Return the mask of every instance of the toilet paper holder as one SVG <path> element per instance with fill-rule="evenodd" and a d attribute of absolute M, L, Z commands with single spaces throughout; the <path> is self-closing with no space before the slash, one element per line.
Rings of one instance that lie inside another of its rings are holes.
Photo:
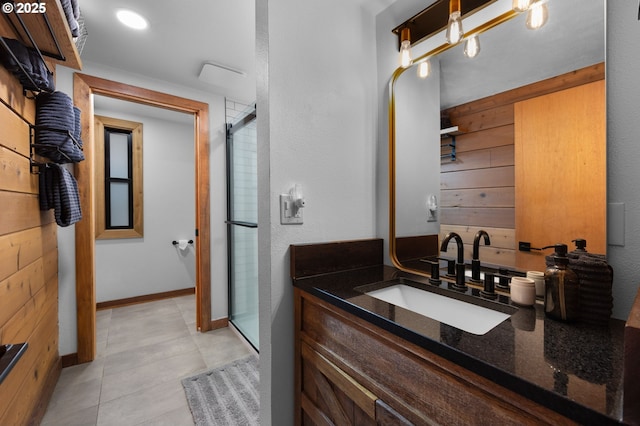
<path fill-rule="evenodd" d="M 173 240 L 172 243 L 174 246 L 179 244 L 179 242 L 175 240 Z M 188 243 L 189 244 L 193 244 L 194 242 L 193 240 L 189 240 Z"/>

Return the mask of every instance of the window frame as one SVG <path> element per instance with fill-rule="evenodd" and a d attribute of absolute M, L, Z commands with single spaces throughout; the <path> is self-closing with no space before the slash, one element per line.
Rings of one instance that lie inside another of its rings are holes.
<path fill-rule="evenodd" d="M 95 115 L 94 129 L 95 151 L 95 172 L 96 234 L 96 239 L 110 239 L 143 238 L 143 233 L 143 123 Z M 130 209 L 133 209 L 133 227 L 108 229 L 106 225 L 106 211 L 107 207 L 106 198 L 105 142 L 105 127 L 131 133 L 131 176 L 132 184 L 130 188 L 132 195 L 130 202 Z"/>

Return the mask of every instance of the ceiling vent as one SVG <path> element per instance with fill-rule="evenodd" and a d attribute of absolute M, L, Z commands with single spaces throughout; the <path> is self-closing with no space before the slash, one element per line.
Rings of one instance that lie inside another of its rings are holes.
<path fill-rule="evenodd" d="M 241 70 L 222 64 L 211 62 L 205 62 L 203 65 L 198 78 L 202 81 L 214 85 L 224 87 L 238 82 L 246 77 L 247 73 Z"/>

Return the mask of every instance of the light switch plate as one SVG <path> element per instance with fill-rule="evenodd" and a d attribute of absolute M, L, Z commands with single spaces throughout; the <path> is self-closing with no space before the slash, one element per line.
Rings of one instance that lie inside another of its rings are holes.
<path fill-rule="evenodd" d="M 296 224 L 303 224 L 303 208 L 298 208 L 294 216 L 294 208 L 293 203 L 289 194 L 280 194 L 280 220 L 281 224 L 285 225 Z"/>

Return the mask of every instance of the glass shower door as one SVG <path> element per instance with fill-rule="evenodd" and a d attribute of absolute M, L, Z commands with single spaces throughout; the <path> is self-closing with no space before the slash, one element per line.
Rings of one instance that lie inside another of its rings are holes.
<path fill-rule="evenodd" d="M 257 197 L 257 152 L 256 113 L 254 108 L 236 122 L 227 126 L 227 218 L 229 285 L 229 320 L 258 351 L 259 347 L 258 318 L 258 292 Z"/>

